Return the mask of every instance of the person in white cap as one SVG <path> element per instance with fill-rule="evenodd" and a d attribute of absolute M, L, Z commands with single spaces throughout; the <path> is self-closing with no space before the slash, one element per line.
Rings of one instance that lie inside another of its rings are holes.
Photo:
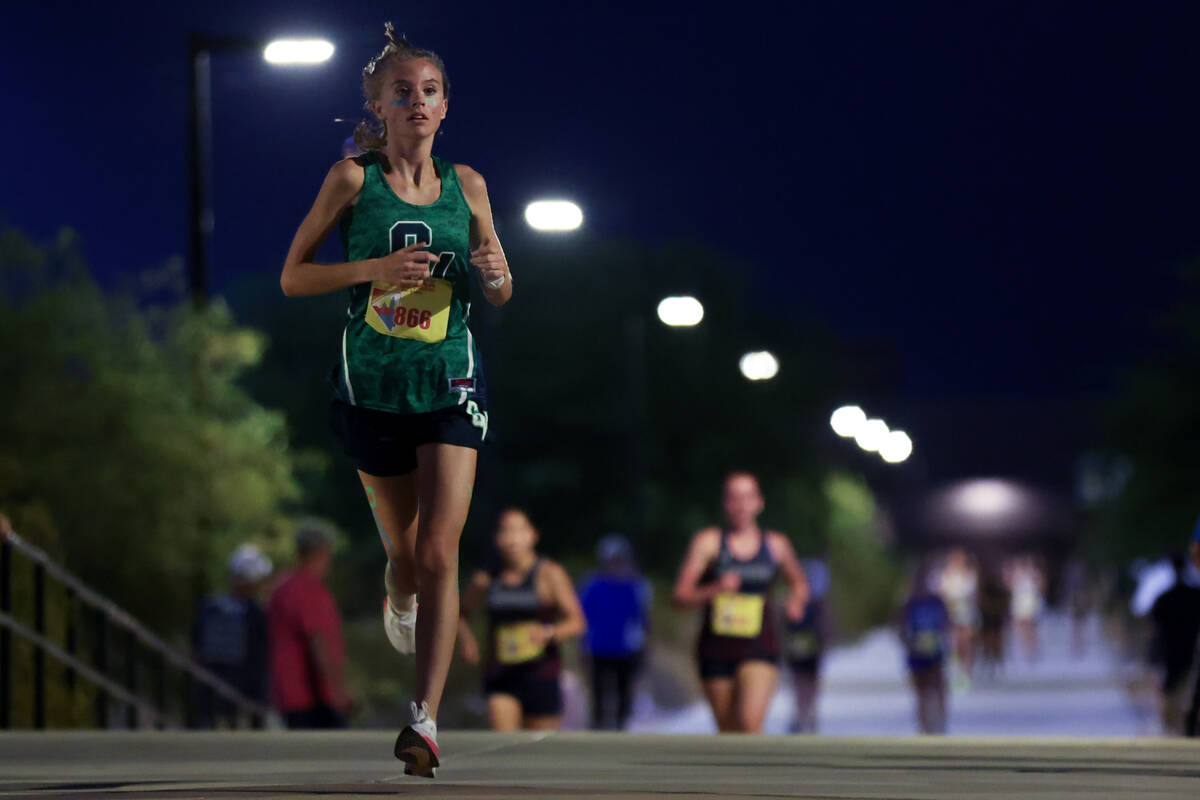
<path fill-rule="evenodd" d="M 255 545 L 246 543 L 235 549 L 228 561 L 229 592 L 204 598 L 198 605 L 192 625 L 191 636 L 194 658 L 202 665 L 249 698 L 265 704 L 268 698 L 267 631 L 266 616 L 258 597 L 264 582 L 272 570 L 272 563 Z M 228 702 L 202 691 L 196 696 L 192 724 L 197 727 L 212 727 L 223 717 L 234 713 Z"/>

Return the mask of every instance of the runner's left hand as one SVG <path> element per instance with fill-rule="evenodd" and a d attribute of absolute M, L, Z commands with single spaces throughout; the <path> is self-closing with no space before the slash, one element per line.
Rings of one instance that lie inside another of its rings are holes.
<path fill-rule="evenodd" d="M 508 267 L 505 255 L 497 242 L 493 240 L 488 240 L 470 253 L 470 262 L 478 269 L 485 286 L 492 284 L 508 275 Z"/>

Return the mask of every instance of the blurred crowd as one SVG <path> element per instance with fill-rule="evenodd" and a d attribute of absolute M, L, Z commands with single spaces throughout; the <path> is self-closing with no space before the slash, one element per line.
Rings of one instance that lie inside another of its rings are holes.
<path fill-rule="evenodd" d="M 494 730 L 551 729 L 562 725 L 564 708 L 562 645 L 577 639 L 588 679 L 592 728 L 617 731 L 627 727 L 651 637 L 653 589 L 638 569 L 630 541 L 616 533 L 599 540 L 594 570 L 575 585 L 562 566 L 538 553 L 538 531 L 523 509 L 509 508 L 497 519 L 492 562 L 469 577 L 462 597 L 458 652 L 465 661 L 480 668 L 489 724 Z M 306 523 L 295 537 L 296 561 L 290 569 L 275 575 L 270 561 L 252 545 L 241 545 L 229 558 L 227 592 L 200 601 L 191 633 L 195 659 L 246 696 L 275 707 L 288 728 L 343 727 L 353 702 L 346 685 L 346 651 L 337 604 L 325 581 L 334 553 L 333 533 L 318 523 Z M 688 590 L 685 562 L 675 594 L 677 609 L 694 589 L 706 616 L 696 657 L 701 681 L 722 730 L 761 730 L 762 720 L 752 709 L 754 690 L 774 692 L 777 670 L 788 676 L 796 701 L 792 732 L 816 733 L 822 659 L 833 637 L 829 569 L 821 559 L 804 559 L 800 581 L 787 595 L 801 600 L 797 607 L 773 603 L 769 582 L 776 572 L 763 531 L 755 555 L 737 557 L 729 547 L 731 525 L 719 532 L 720 551 Z M 946 732 L 948 696 L 977 682 L 995 683 L 1008 663 L 1038 661 L 1041 649 L 1039 623 L 1047 607 L 1048 569 L 1035 553 L 983 558 L 962 548 L 927 554 L 913 574 L 895 626 L 906 656 L 919 733 Z M 1142 568 L 1132 610 L 1154 629 L 1147 659 L 1157 671 L 1162 730 L 1169 735 L 1195 734 L 1200 685 L 1195 658 L 1200 630 L 1200 524 L 1188 552 L 1176 552 L 1166 564 Z M 1071 618 L 1072 653 L 1086 655 L 1085 624 L 1100 611 L 1097 582 L 1080 563 L 1070 563 L 1057 574 L 1059 603 Z M 230 709 L 209 698 L 196 717 L 202 727 L 217 724 Z M 752 513 L 743 522 L 750 525 L 761 506 L 756 485 L 746 484 Z M 485 617 L 486 637 L 478 641 L 471 623 L 476 614 Z M 769 578 L 766 585 L 754 587 L 755 569 Z M 765 602 L 750 601 L 760 591 Z"/>

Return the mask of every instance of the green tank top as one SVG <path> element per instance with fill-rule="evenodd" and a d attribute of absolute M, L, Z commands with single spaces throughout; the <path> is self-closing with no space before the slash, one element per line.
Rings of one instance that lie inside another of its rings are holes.
<path fill-rule="evenodd" d="M 352 405 L 401 414 L 425 413 L 460 404 L 474 403 L 473 414 L 486 399 L 478 352 L 467 323 L 470 311 L 469 279 L 472 270 L 468 262 L 470 212 L 453 165 L 434 157 L 434 166 L 441 179 L 441 194 L 435 203 L 418 207 L 400 199 L 385 180 L 378 152 L 363 154 L 364 182 L 356 204 L 350 207 L 341 218 L 341 234 L 347 262 L 380 257 L 418 241 L 428 243 L 430 251 L 439 255 L 428 286 L 404 290 L 376 281 L 351 287 L 339 362 L 328 377 L 337 398 Z"/>

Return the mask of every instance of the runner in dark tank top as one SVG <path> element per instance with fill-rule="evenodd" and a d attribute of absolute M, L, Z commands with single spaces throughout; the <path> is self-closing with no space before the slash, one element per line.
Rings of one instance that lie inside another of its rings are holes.
<path fill-rule="evenodd" d="M 760 529 L 756 521 L 764 506 L 757 478 L 747 472 L 734 472 L 726 478 L 723 494 L 724 528 L 707 528 L 694 535 L 674 587 L 673 600 L 677 608 L 703 608 L 705 616 L 698 646 L 699 667 L 702 684 L 720 731 L 760 732 L 778 680 L 779 640 L 777 611 L 772 605 L 771 590 L 779 573 L 789 585 L 785 609 L 788 620 L 802 619 L 808 588 L 804 572 L 787 537 L 779 533 Z"/>
<path fill-rule="evenodd" d="M 559 643 L 582 635 L 587 625 L 570 579 L 562 566 L 537 554 L 535 547 L 539 535 L 524 511 L 510 508 L 501 514 L 495 538 L 498 561 L 492 569 L 476 572 L 461 603 L 459 634 L 460 652 L 469 663 L 478 663 L 484 655 L 484 685 L 490 726 L 495 730 L 556 729 L 562 724 L 562 696 L 559 681 L 561 670 Z M 488 616 L 487 643 L 483 654 L 468 624 L 472 614 L 483 606 Z"/>

